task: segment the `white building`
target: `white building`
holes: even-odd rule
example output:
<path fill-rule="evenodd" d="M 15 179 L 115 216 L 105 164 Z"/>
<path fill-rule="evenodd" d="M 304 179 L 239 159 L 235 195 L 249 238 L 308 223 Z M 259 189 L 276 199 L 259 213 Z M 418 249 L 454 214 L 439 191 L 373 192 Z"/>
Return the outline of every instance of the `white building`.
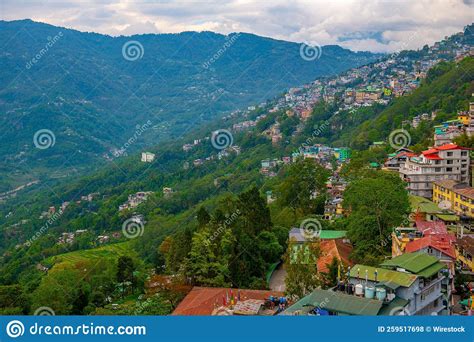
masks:
<path fill-rule="evenodd" d="M 441 145 L 422 152 L 419 156 L 408 158 L 400 167 L 399 171 L 401 178 L 407 182 L 407 189 L 410 194 L 428 198 L 432 198 L 432 185 L 434 181 L 446 180 L 448 179 L 460 182 L 470 183 L 469 169 L 470 161 L 469 153 L 468 149 L 452 144 Z"/>
<path fill-rule="evenodd" d="M 141 159 L 142 162 L 153 162 L 155 158 L 155 154 L 148 152 L 142 152 Z"/>

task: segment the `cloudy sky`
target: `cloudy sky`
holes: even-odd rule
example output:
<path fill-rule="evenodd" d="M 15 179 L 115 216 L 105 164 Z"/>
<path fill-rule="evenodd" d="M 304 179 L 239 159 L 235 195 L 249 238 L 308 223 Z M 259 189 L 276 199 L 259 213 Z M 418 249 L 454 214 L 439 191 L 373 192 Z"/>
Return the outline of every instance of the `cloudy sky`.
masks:
<path fill-rule="evenodd" d="M 465 25 L 474 22 L 474 0 L 325 0 L 259 0 L 217 0 L 213 1 L 187 0 L 99 0 L 95 1 L 85 0 L 62 1 L 58 0 L 0 0 L 0 19 L 11 20 L 30 18 L 34 20 L 84 31 L 91 31 L 113 35 L 128 35 L 140 33 L 173 33 L 185 31 L 199 31 L 206 30 L 223 33 L 238 32 L 248 32 L 279 39 L 323 45 L 336 44 L 355 50 L 367 50 L 377 52 L 388 52 L 411 48 L 415 49 L 441 39 L 445 36 L 462 30 Z"/>

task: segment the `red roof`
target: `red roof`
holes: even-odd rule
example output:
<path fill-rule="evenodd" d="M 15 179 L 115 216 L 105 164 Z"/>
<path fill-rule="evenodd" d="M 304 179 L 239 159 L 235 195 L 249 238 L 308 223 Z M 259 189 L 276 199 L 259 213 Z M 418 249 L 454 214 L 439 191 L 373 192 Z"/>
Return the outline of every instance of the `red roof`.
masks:
<path fill-rule="evenodd" d="M 453 259 L 456 259 L 455 251 L 454 247 L 452 243 L 455 238 L 447 233 L 442 235 L 428 235 L 424 237 L 407 243 L 405 251 L 409 253 L 419 251 L 419 250 L 427 247 L 431 247 L 447 255 Z"/>
<path fill-rule="evenodd" d="M 423 156 L 424 155 L 432 154 L 436 154 L 440 151 L 439 150 L 435 148 L 431 148 L 431 149 L 424 151 L 422 151 Z"/>
<path fill-rule="evenodd" d="M 249 299 L 265 300 L 271 296 L 279 297 L 284 295 L 282 292 L 262 290 L 242 290 L 226 288 L 194 287 L 189 293 L 179 304 L 172 314 L 173 315 L 211 315 L 215 308 L 215 304 L 222 306 L 224 297 L 229 296 L 229 299 L 232 291 L 234 298 L 237 298 L 238 292 L 242 301 Z"/>
<path fill-rule="evenodd" d="M 444 145 L 436 147 L 439 150 L 455 150 L 459 149 L 464 150 L 468 150 L 469 148 L 462 147 L 457 145 L 453 143 L 449 143 Z"/>
<path fill-rule="evenodd" d="M 329 239 L 327 240 L 321 240 L 320 244 L 321 254 L 317 261 L 317 266 L 318 272 L 322 272 L 326 273 L 329 272 L 328 265 L 330 265 L 334 257 L 341 261 L 346 265 L 352 265 L 349 256 L 352 250 L 351 244 L 342 242 L 342 239 Z"/>
<path fill-rule="evenodd" d="M 446 144 L 441 146 L 433 147 L 425 151 L 422 151 L 422 153 L 427 159 L 434 160 L 442 160 L 442 158 L 438 156 L 439 151 L 452 150 L 469 150 L 469 148 L 461 147 L 457 145 L 452 143 L 451 143 Z"/>
<path fill-rule="evenodd" d="M 415 225 L 415 226 L 418 230 L 418 231 L 422 232 L 424 236 L 428 235 L 447 234 L 447 229 L 445 223 L 441 221 L 430 221 L 416 220 Z"/>

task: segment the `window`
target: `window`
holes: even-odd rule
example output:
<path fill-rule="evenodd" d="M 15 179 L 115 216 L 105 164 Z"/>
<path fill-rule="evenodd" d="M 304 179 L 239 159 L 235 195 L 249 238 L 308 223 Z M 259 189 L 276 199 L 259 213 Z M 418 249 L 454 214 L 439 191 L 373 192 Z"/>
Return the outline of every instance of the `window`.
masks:
<path fill-rule="evenodd" d="M 450 168 L 446 168 L 447 173 L 448 172 L 452 172 L 452 167 L 448 167 Z"/>
<path fill-rule="evenodd" d="M 467 156 L 467 151 L 461 151 L 461 155 L 463 156 Z"/>
<path fill-rule="evenodd" d="M 449 165 L 453 164 L 453 160 L 447 160 L 447 164 Z"/>
<path fill-rule="evenodd" d="M 447 156 L 449 157 L 453 156 L 453 152 L 447 152 Z"/>

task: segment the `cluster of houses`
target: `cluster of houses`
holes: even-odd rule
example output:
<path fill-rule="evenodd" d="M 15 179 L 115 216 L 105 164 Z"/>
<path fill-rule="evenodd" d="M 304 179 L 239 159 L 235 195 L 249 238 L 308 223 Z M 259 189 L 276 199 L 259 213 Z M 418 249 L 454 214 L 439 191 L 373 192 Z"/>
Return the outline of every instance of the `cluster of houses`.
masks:
<path fill-rule="evenodd" d="M 138 192 L 134 194 L 130 194 L 128 197 L 127 201 L 119 206 L 119 211 L 123 211 L 123 210 L 136 208 L 139 205 L 147 200 L 149 195 L 150 195 L 154 192 L 150 191 L 145 192 L 141 191 L 143 192 Z"/>
<path fill-rule="evenodd" d="M 343 110 L 353 110 L 361 107 L 370 106 L 376 103 L 387 104 L 391 98 L 403 96 L 411 92 L 419 86 L 421 80 L 425 78 L 429 69 L 441 61 L 450 59 L 459 60 L 465 57 L 474 55 L 474 51 L 469 42 L 463 39 L 463 32 L 451 39 L 446 39 L 430 47 L 419 56 L 412 58 L 402 54 L 394 54 L 383 60 L 364 66 L 352 69 L 336 76 L 317 80 L 312 83 L 299 87 L 290 88 L 276 103 L 270 112 L 288 108 L 287 114 L 296 115 L 303 121 L 309 117 L 315 104 L 322 100 L 331 103 L 338 98 L 342 100 L 342 105 L 337 112 Z M 422 120 L 428 119 L 429 114 L 424 114 L 410 123 L 416 126 Z"/>

